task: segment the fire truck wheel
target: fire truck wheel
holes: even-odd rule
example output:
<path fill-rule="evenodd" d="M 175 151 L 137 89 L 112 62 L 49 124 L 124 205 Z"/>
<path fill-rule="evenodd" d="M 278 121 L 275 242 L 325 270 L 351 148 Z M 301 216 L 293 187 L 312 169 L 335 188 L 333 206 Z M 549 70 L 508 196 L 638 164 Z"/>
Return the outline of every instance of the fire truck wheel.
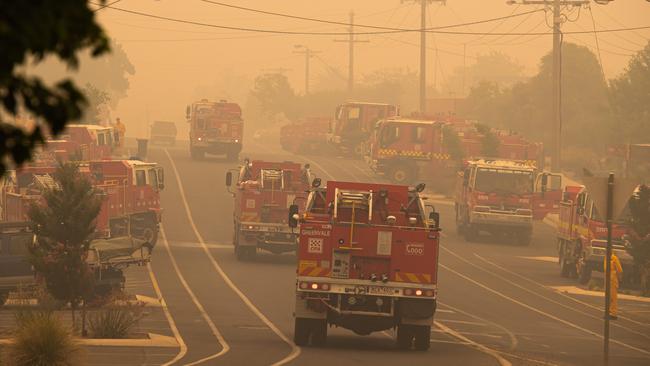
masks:
<path fill-rule="evenodd" d="M 431 327 L 429 326 L 415 326 L 415 335 L 414 346 L 415 350 L 421 351 L 425 351 L 429 349 L 430 345 L 430 341 Z"/>
<path fill-rule="evenodd" d="M 205 151 L 202 150 L 198 148 L 190 147 L 190 154 L 192 159 L 195 160 L 200 160 L 204 159 L 205 155 Z"/>
<path fill-rule="evenodd" d="M 299 346 L 304 346 L 308 345 L 310 333 L 311 333 L 311 324 L 310 319 L 300 318 L 295 318 L 294 325 L 294 343 Z"/>
<path fill-rule="evenodd" d="M 312 336 L 312 342 L 313 346 L 325 346 L 327 339 L 327 323 L 326 319 L 313 319 Z"/>
<path fill-rule="evenodd" d="M 560 273 L 561 277 L 563 277 L 567 278 L 571 277 L 573 268 L 572 267 L 567 261 L 565 250 L 566 250 L 564 243 L 560 243 L 559 257 Z"/>
<path fill-rule="evenodd" d="M 398 349 L 406 350 L 410 349 L 415 335 L 414 326 L 406 324 L 399 324 L 397 331 L 397 337 L 396 339 Z"/>
<path fill-rule="evenodd" d="M 463 232 L 465 241 L 469 242 L 473 242 L 478 240 L 479 233 L 478 229 L 470 225 L 468 225 L 464 227 Z"/>
<path fill-rule="evenodd" d="M 582 263 L 578 265 L 578 280 L 580 284 L 584 285 L 588 283 L 590 281 L 593 268 L 587 263 L 584 263 L 582 260 Z"/>
<path fill-rule="evenodd" d="M 243 261 L 247 259 L 247 252 L 246 248 L 239 245 L 236 245 L 235 247 L 235 251 L 236 257 L 238 261 Z"/>
<path fill-rule="evenodd" d="M 401 165 L 396 165 L 391 168 L 389 172 L 389 178 L 393 183 L 400 184 L 408 184 L 412 182 L 414 178 L 414 174 L 412 169 L 404 164 L 399 164 Z"/>
<path fill-rule="evenodd" d="M 515 239 L 517 244 L 521 246 L 529 246 L 532 240 L 532 233 L 525 231 L 523 232 L 519 232 L 515 234 Z"/>

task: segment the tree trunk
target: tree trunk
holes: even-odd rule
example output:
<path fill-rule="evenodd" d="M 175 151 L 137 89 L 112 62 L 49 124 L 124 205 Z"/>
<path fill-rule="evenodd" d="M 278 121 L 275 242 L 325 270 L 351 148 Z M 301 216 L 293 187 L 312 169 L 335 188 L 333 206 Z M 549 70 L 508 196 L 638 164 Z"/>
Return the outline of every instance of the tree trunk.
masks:
<path fill-rule="evenodd" d="M 76 333 L 77 328 L 76 325 L 76 317 L 75 315 L 76 305 L 74 301 L 70 301 L 71 309 L 72 326 L 72 330 L 73 334 Z"/>
<path fill-rule="evenodd" d="M 83 300 L 82 305 L 82 318 L 81 333 L 82 337 L 87 337 L 86 322 L 86 302 L 87 301 Z"/>

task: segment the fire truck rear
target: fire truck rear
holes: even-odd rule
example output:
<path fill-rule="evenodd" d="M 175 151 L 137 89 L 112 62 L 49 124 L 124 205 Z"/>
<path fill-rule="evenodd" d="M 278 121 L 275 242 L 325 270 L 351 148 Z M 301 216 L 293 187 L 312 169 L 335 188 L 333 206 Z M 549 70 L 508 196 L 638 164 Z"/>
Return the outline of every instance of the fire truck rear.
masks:
<path fill-rule="evenodd" d="M 235 103 L 230 103 L 224 100 L 217 102 L 211 102 L 205 98 L 186 107 L 186 118 L 190 126 L 189 141 L 190 139 L 190 154 L 193 159 L 202 159 L 206 153 L 213 154 L 224 154 L 229 161 L 236 161 L 242 149 L 243 139 L 243 127 L 242 112 L 240 106 Z"/>
<path fill-rule="evenodd" d="M 463 171 L 459 175 L 455 199 L 456 221 L 458 233 L 463 234 L 466 240 L 475 241 L 482 230 L 495 235 L 511 235 L 519 245 L 529 245 L 532 236 L 533 226 L 533 186 L 535 169 L 521 161 L 477 159 L 468 161 Z"/>
<path fill-rule="evenodd" d="M 374 129 L 376 122 L 382 119 L 398 115 L 399 109 L 394 105 L 378 103 L 358 102 L 349 102 L 338 106 L 336 113 L 336 118 L 332 126 L 328 139 L 333 146 L 342 153 L 352 155 L 361 158 L 366 154 L 368 147 L 368 141 Z"/>
<path fill-rule="evenodd" d="M 234 233 L 233 242 L 236 255 L 239 260 L 255 258 L 258 248 L 275 254 L 279 254 L 296 250 L 298 233 L 288 225 L 287 216 L 290 206 L 294 204 L 300 204 L 304 206 L 311 177 L 309 166 L 301 167 L 299 163 L 285 162 L 245 161 L 239 172 L 238 180 L 233 192 L 234 202 Z M 226 184 L 229 190 L 232 183 L 232 172 L 226 172 Z"/>
<path fill-rule="evenodd" d="M 327 146 L 327 134 L 330 128 L 331 122 L 330 118 L 318 117 L 311 117 L 302 119 L 283 126 L 280 131 L 280 143 L 283 149 L 293 153 L 315 153 L 324 152 Z"/>
<path fill-rule="evenodd" d="M 321 345 L 326 342 L 328 326 L 343 327 L 361 335 L 393 328 L 397 329 L 397 343 L 400 348 L 429 349 L 431 327 L 436 308 L 438 259 L 439 253 L 439 217 L 432 206 L 426 206 L 420 194 L 425 186 L 420 184 L 416 189 L 395 185 L 337 182 L 329 181 L 326 188 L 321 188 L 317 179 L 309 195 L 304 215 L 300 218 L 298 206 L 292 206 L 290 212 L 290 225 L 296 226 L 300 220 L 300 235 L 296 289 L 295 323 L 294 342 L 299 345 Z"/>
<path fill-rule="evenodd" d="M 560 204 L 559 222 L 557 227 L 558 251 L 561 277 L 577 277 L 581 284 L 588 283 L 594 270 L 602 272 L 607 243 L 607 228 L 606 223 L 598 211 L 589 193 L 582 186 L 567 186 L 565 190 L 564 199 Z M 627 241 L 626 236 L 629 229 L 628 225 L 630 212 L 628 206 L 619 219 L 613 223 L 612 243 L 613 251 L 619 259 L 624 269 L 623 273 L 627 276 L 632 273 L 633 259 L 626 249 Z"/>

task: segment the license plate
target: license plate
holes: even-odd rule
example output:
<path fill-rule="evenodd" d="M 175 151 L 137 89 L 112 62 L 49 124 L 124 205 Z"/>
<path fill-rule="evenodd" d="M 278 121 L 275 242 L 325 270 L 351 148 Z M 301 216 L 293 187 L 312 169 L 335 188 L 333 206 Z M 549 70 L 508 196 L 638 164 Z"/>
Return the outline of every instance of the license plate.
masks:
<path fill-rule="evenodd" d="M 377 295 L 393 295 L 400 290 L 388 287 L 376 286 L 368 286 L 368 291 L 367 289 L 368 294 Z"/>

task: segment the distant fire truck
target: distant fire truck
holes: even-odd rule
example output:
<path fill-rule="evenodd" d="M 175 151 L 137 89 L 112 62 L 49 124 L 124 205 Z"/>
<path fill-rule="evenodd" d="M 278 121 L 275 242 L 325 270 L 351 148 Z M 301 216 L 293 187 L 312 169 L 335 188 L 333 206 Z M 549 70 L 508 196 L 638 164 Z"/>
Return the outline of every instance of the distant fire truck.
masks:
<path fill-rule="evenodd" d="M 287 162 L 245 161 L 239 172 L 239 176 L 233 193 L 234 199 L 234 233 L 233 242 L 236 255 L 239 260 L 255 258 L 258 248 L 275 254 L 279 254 L 296 250 L 298 233 L 288 225 L 287 218 L 289 207 L 294 204 L 300 204 L 304 206 L 311 178 L 311 173 L 307 164 L 304 168 L 299 163 Z M 226 172 L 226 184 L 229 190 L 232 185 L 232 172 Z"/>
<path fill-rule="evenodd" d="M 190 154 L 193 159 L 202 159 L 206 153 L 215 154 L 224 154 L 229 161 L 236 161 L 242 149 L 243 139 L 243 127 L 242 112 L 239 105 L 222 100 L 218 102 L 211 102 L 206 99 L 202 100 L 187 106 L 186 111 L 186 117 L 190 127 L 189 139 L 190 141 Z"/>
<path fill-rule="evenodd" d="M 340 326 L 361 335 L 397 327 L 397 343 L 400 348 L 429 349 L 431 327 L 436 308 L 438 259 L 439 255 L 439 216 L 432 206 L 426 205 L 420 195 L 425 185 L 419 185 L 416 189 L 396 185 L 337 182 L 329 181 L 326 188 L 319 187 L 320 182 L 316 179 L 308 198 L 304 215 L 300 216 L 298 205 L 290 208 L 290 225 L 296 227 L 300 221 L 300 238 L 297 273 L 294 340 L 297 345 L 321 345 L 326 342 L 328 325 Z"/>
<path fill-rule="evenodd" d="M 351 154 L 357 157 L 362 157 L 366 154 L 368 140 L 374 129 L 376 122 L 382 119 L 392 117 L 398 115 L 399 111 L 398 107 L 389 104 L 360 102 L 348 102 L 337 107 L 335 120 L 328 138 L 331 143 L 341 152 L 347 154 Z"/>
<path fill-rule="evenodd" d="M 460 159 L 464 158 L 469 159 L 484 156 L 482 149 L 483 135 L 477 131 L 474 123 L 464 121 L 426 120 L 395 117 L 379 121 L 370 140 L 370 154 L 367 158 L 369 165 L 376 173 L 387 177 L 393 182 L 399 184 L 410 184 L 416 181 L 426 180 L 435 183 L 435 187 L 444 189 L 452 186 Z M 541 145 L 528 142 L 518 135 L 508 134 L 502 131 L 495 131 L 495 136 L 498 140 L 497 156 L 489 156 L 494 158 L 526 160 L 533 164 L 541 157 Z M 458 157 L 453 160 L 454 148 Z"/>
<path fill-rule="evenodd" d="M 104 160 L 80 163 L 80 172 L 89 178 L 94 187 L 103 198 L 101 209 L 96 221 L 96 236 L 100 238 L 109 238 L 129 235 L 144 240 L 153 247 L 157 241 L 159 221 L 161 221 L 160 192 L 164 187 L 163 169 L 156 164 L 132 160 Z M 55 167 L 26 167 L 12 173 L 4 185 L 2 201 L 2 221 L 19 222 L 28 221 L 28 212 L 31 203 L 38 203 L 42 201 L 42 191 L 56 184 L 52 177 Z"/>
<path fill-rule="evenodd" d="M 105 159 L 111 157 L 116 144 L 114 138 L 114 129 L 110 127 L 106 127 L 97 125 L 83 125 L 74 124 L 67 125 L 65 131 L 59 135 L 56 139 L 48 139 L 42 150 L 37 153 L 34 164 L 43 165 L 52 165 L 57 161 L 64 161 L 75 160 L 84 161 Z"/>
<path fill-rule="evenodd" d="M 561 276 L 566 277 L 576 276 L 581 284 L 587 284 L 591 278 L 592 271 L 603 271 L 603 266 L 607 243 L 607 225 L 602 215 L 597 210 L 592 198 L 585 188 L 580 186 L 567 186 L 564 196 L 564 200 L 560 203 L 559 220 L 557 228 L 558 250 Z M 628 206 L 619 219 L 614 222 L 612 237 L 613 251 L 619 259 L 626 275 L 633 273 L 632 269 L 633 259 L 626 249 L 626 236 L 629 230 L 627 216 L 631 215 Z"/>
<path fill-rule="evenodd" d="M 330 118 L 318 117 L 311 117 L 302 119 L 283 126 L 280 131 L 280 143 L 282 148 L 287 151 L 294 153 L 317 153 L 325 151 L 327 147 L 327 135 L 332 122 Z"/>
<path fill-rule="evenodd" d="M 473 241 L 477 239 L 480 232 L 484 231 L 497 235 L 511 235 L 521 246 L 530 244 L 533 228 L 533 209 L 535 169 L 523 162 L 504 160 L 477 159 L 468 161 L 459 177 L 455 199 L 456 222 L 458 233 L 463 235 L 467 241 Z"/>

